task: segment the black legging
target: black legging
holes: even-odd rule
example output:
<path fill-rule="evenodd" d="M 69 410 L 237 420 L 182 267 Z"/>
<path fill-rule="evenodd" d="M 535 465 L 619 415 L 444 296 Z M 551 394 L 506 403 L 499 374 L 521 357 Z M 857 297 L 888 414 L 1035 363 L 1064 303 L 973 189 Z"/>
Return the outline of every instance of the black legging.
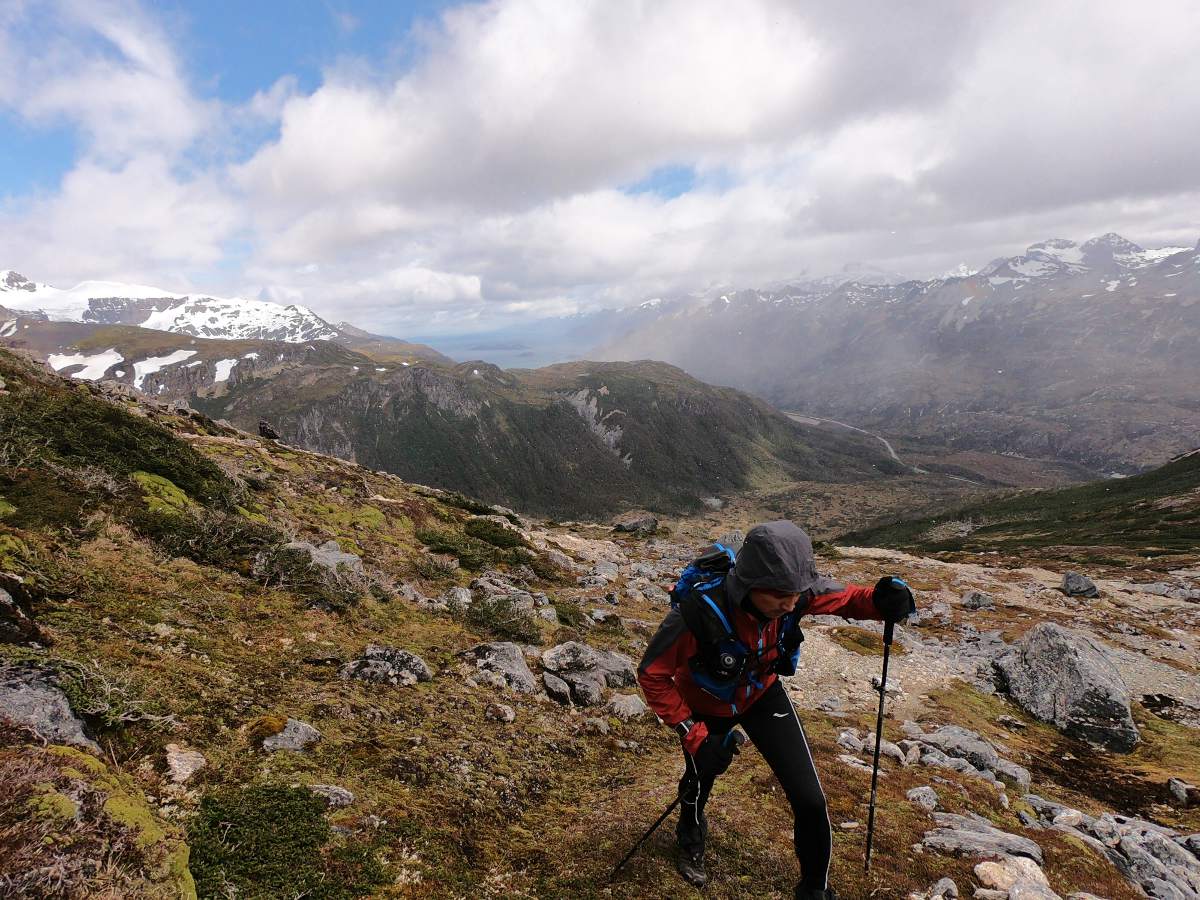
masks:
<path fill-rule="evenodd" d="M 710 733 L 723 736 L 736 725 L 741 725 L 777 777 L 790 803 L 795 818 L 794 835 L 795 854 L 800 862 L 803 886 L 826 890 L 832 850 L 832 832 L 825 799 L 802 726 L 781 682 L 777 680 L 748 710 L 734 717 L 695 716 L 706 724 Z M 681 813 L 676 835 L 683 846 L 702 843 L 707 831 L 707 823 L 703 813 L 714 779 L 697 780 L 691 756 L 685 753 L 685 773 L 680 783 Z"/>

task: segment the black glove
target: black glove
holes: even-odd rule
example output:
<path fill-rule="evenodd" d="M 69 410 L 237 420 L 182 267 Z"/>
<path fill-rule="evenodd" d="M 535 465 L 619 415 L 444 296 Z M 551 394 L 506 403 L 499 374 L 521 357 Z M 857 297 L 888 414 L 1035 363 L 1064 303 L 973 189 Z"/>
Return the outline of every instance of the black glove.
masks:
<path fill-rule="evenodd" d="M 902 580 L 893 576 L 885 576 L 878 581 L 873 590 L 872 599 L 877 610 L 882 616 L 885 622 L 899 622 L 916 611 L 915 599 L 907 584 Z"/>
<path fill-rule="evenodd" d="M 725 772 L 740 749 L 739 742 L 726 735 L 709 734 L 691 756 L 700 780 L 717 777 Z"/>

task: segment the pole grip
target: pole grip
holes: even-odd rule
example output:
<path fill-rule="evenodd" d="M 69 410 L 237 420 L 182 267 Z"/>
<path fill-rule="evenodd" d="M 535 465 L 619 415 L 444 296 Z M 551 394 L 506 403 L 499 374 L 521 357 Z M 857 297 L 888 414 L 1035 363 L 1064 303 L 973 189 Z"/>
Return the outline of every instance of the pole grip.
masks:
<path fill-rule="evenodd" d="M 889 621 L 885 623 L 883 639 L 885 645 L 891 645 L 894 637 L 895 622 Z"/>

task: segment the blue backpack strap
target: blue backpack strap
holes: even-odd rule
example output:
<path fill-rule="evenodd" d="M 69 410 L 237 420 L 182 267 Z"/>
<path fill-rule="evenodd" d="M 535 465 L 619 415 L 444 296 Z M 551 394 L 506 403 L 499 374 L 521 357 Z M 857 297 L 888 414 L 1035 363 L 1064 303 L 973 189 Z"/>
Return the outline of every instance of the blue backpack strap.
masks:
<path fill-rule="evenodd" d="M 802 630 L 799 626 L 800 612 L 794 611 L 781 618 L 779 627 L 777 645 L 778 655 L 775 664 L 775 672 L 780 675 L 790 676 L 796 673 L 799 662 L 804 635 Z"/>

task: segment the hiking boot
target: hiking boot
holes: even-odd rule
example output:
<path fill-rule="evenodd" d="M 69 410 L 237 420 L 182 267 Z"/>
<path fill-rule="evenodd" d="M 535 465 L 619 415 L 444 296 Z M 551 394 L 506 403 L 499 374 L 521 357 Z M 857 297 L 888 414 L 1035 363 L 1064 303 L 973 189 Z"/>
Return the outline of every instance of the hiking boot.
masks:
<path fill-rule="evenodd" d="M 806 887 L 798 883 L 795 888 L 794 896 L 795 900 L 837 900 L 837 896 L 835 891 L 829 888 L 823 889 Z"/>
<path fill-rule="evenodd" d="M 700 888 L 707 883 L 707 875 L 704 865 L 704 852 L 703 847 L 693 846 L 680 846 L 676 862 L 677 869 L 681 876 L 693 887 Z"/>

